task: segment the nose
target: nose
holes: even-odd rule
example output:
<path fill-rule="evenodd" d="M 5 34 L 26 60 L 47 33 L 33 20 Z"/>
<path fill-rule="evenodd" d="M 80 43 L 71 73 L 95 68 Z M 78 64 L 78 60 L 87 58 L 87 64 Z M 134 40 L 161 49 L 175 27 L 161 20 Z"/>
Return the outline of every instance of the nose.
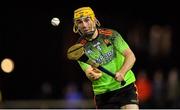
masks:
<path fill-rule="evenodd" d="M 87 26 L 87 23 L 84 21 L 82 21 L 82 26 L 85 27 Z"/>

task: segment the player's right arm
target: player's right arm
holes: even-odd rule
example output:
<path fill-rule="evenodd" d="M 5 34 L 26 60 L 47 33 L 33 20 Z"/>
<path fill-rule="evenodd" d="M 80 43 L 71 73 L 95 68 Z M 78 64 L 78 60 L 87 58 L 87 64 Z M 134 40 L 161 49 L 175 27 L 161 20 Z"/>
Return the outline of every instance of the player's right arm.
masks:
<path fill-rule="evenodd" d="M 92 66 L 80 61 L 78 61 L 79 64 L 82 69 L 85 73 L 89 80 L 90 78 L 91 81 L 99 79 L 102 75 L 102 72 L 96 68 L 94 67 L 92 67 Z"/>

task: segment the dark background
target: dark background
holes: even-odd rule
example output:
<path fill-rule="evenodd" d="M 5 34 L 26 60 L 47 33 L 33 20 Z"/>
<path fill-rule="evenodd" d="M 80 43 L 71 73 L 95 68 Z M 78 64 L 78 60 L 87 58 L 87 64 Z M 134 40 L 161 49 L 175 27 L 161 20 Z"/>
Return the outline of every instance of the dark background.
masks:
<path fill-rule="evenodd" d="M 21 99 L 41 99 L 41 85 L 45 82 L 51 82 L 53 90 L 53 95 L 48 98 L 55 99 L 59 99 L 63 97 L 63 88 L 70 82 L 74 82 L 81 85 L 86 78 L 84 74 L 79 67 L 76 62 L 69 61 L 66 57 L 66 52 L 69 46 L 70 46 L 75 42 L 79 35 L 73 33 L 72 29 L 73 25 L 73 10 L 82 6 L 90 6 L 96 14 L 97 19 L 98 19 L 103 27 L 115 29 L 121 33 L 125 40 L 127 40 L 126 36 L 128 31 L 135 23 L 140 22 L 147 26 L 148 29 L 153 24 L 170 24 L 173 28 L 173 43 L 171 57 L 168 57 L 169 65 L 174 65 L 178 67 L 177 61 L 179 60 L 178 43 L 179 31 L 179 7 L 174 2 L 168 1 L 169 2 L 161 1 L 143 1 L 145 2 L 131 1 L 124 2 L 120 1 L 107 1 L 91 0 L 87 1 L 75 0 L 69 1 L 59 1 L 58 2 L 48 1 L 41 3 L 24 2 L 21 4 L 9 6 L 8 2 L 1 11 L 0 24 L 0 58 L 1 60 L 6 57 L 12 58 L 15 63 L 15 68 L 13 72 L 9 74 L 4 73 L 1 69 L 0 76 L 0 84 L 2 93 L 4 100 Z M 144 60 L 146 54 L 135 52 L 137 56 L 137 61 L 134 68 L 134 72 L 139 68 L 146 68 L 151 69 L 151 65 Z M 57 27 L 52 26 L 50 22 L 53 17 L 58 17 L 61 21 L 60 25 Z"/>

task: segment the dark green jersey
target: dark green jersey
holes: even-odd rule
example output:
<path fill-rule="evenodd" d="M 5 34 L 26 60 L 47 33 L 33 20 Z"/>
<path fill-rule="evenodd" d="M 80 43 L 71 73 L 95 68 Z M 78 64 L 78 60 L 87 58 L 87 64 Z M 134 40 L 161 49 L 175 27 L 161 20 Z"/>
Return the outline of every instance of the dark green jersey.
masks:
<path fill-rule="evenodd" d="M 85 54 L 91 59 L 95 61 L 100 64 L 100 65 L 113 73 L 115 73 L 120 70 L 121 66 L 122 66 L 124 61 L 124 57 L 122 54 L 125 49 L 129 48 L 128 44 L 124 41 L 120 34 L 116 31 L 111 29 L 106 29 L 102 28 L 104 29 L 98 29 L 98 37 L 92 41 L 90 42 L 84 39 L 81 39 L 80 42 L 81 43 L 84 45 L 85 49 Z M 123 86 L 120 85 L 120 83 L 110 76 L 105 73 L 97 80 L 92 81 L 93 90 L 95 95 L 101 94 L 106 92 L 122 88 L 122 87 L 126 86 L 135 81 L 135 77 L 133 72 L 130 70 L 126 73 L 125 78 L 126 84 Z M 83 71 L 85 71 L 89 65 L 85 63 L 78 61 Z"/>

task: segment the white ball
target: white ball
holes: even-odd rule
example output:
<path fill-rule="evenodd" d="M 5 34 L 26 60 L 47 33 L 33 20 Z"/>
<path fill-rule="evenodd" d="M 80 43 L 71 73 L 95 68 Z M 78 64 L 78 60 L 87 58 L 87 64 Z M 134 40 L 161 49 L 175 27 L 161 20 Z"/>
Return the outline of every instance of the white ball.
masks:
<path fill-rule="evenodd" d="M 51 23 L 53 26 L 57 26 L 61 23 L 60 22 L 59 18 L 55 17 L 53 18 L 52 18 Z"/>
<path fill-rule="evenodd" d="M 14 64 L 13 60 L 10 59 L 10 58 L 6 58 L 2 60 L 1 63 L 1 69 L 6 73 L 11 73 L 12 72 L 14 68 Z"/>

